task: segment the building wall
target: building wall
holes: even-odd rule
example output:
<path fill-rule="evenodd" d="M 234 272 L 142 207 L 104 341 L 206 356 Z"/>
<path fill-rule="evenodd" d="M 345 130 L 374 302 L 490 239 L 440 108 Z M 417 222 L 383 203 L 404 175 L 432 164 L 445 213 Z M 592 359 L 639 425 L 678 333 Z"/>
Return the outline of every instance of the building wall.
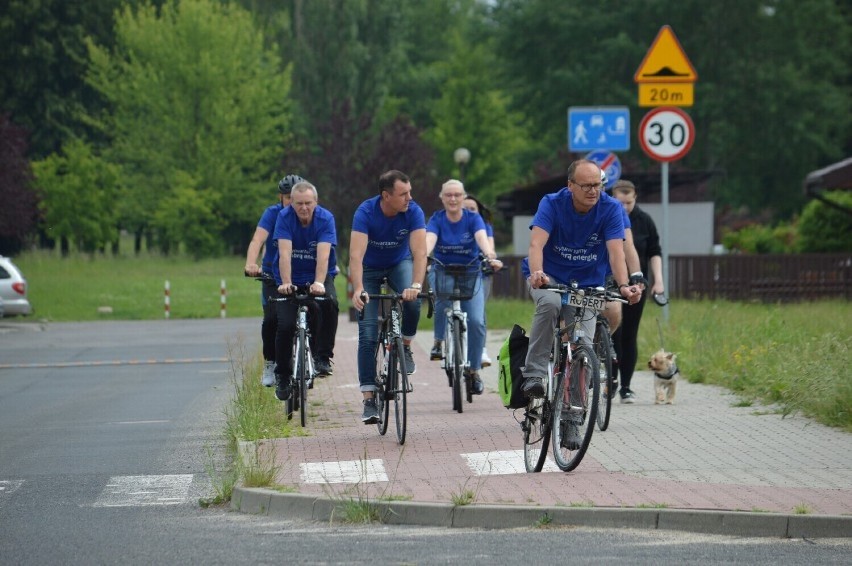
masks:
<path fill-rule="evenodd" d="M 662 204 L 644 204 L 640 202 L 639 206 L 652 217 L 660 233 L 661 241 L 667 247 L 669 255 L 692 255 L 711 254 L 713 250 L 714 202 L 681 203 L 669 203 L 668 208 L 669 228 L 667 245 L 663 241 Z M 529 226 L 533 216 L 514 216 L 513 221 L 513 254 L 526 256 L 529 246 Z"/>

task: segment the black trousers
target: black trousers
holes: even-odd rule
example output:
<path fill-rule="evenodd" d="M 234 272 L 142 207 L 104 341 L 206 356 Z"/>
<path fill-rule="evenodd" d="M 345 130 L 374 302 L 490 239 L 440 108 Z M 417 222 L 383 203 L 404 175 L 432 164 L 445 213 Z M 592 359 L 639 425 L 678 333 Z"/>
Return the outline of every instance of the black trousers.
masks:
<path fill-rule="evenodd" d="M 648 292 L 647 288 L 639 302 L 633 305 L 622 305 L 622 324 L 612 337 L 618 360 L 617 368 L 613 368 L 616 375 L 620 374 L 621 389 L 629 388 L 638 358 L 638 348 L 637 341 L 639 328 Z"/>

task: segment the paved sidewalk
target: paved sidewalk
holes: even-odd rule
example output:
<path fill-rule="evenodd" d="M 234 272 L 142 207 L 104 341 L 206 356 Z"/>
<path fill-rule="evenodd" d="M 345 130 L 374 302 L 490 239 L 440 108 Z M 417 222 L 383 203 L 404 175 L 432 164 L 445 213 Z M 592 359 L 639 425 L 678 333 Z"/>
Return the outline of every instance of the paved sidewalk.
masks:
<path fill-rule="evenodd" d="M 419 334 L 415 343 L 416 372 L 412 377 L 414 392 L 409 395 L 408 434 L 404 447 L 397 444 L 393 420 L 385 437 L 378 435 L 376 426 L 361 425 L 356 364 L 357 325 L 341 317 L 333 376 L 319 381 L 309 396 L 308 436 L 264 441 L 260 453 L 274 452 L 279 471 L 276 482 L 293 487 L 300 495 L 238 488 L 232 506 L 248 512 L 303 512 L 320 519 L 342 499 L 403 500 L 393 505 L 396 521 L 424 522 L 431 511 L 455 525 L 513 526 L 533 524 L 545 512 L 563 522 L 678 529 L 775 536 L 852 536 L 852 434 L 828 428 L 799 416 L 783 417 L 757 407 L 733 407 L 738 398 L 719 388 L 680 381 L 676 405 L 654 405 L 652 374 L 638 371 L 632 383 L 638 401 L 632 405 L 615 404 L 609 430 L 595 431 L 589 451 L 577 470 L 563 474 L 550 460 L 541 474 L 527 474 L 524 470 L 520 427 L 496 394 L 496 366 L 483 370 L 487 393 L 464 405 L 463 415 L 452 411 L 450 388 L 438 362 L 428 361 L 432 333 Z M 488 348 L 494 362 L 505 331 L 488 334 Z M 474 505 L 459 507 L 451 503 L 466 492 L 471 492 Z"/>

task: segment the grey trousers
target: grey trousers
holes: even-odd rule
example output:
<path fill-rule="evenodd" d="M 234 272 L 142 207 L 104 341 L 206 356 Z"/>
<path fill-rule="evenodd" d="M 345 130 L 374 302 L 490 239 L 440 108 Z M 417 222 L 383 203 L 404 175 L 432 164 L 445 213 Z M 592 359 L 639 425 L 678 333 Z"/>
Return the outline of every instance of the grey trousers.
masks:
<path fill-rule="evenodd" d="M 546 377 L 556 324 L 561 307 L 562 294 L 547 290 L 533 289 L 527 283 L 529 292 L 535 304 L 535 313 L 533 317 L 530 338 L 529 347 L 523 372 L 523 377 Z M 584 335 L 581 339 L 581 343 L 592 345 L 594 336 L 596 316 L 594 312 L 588 312 L 581 324 Z M 567 324 L 573 324 L 574 308 L 566 307 L 564 315 Z"/>

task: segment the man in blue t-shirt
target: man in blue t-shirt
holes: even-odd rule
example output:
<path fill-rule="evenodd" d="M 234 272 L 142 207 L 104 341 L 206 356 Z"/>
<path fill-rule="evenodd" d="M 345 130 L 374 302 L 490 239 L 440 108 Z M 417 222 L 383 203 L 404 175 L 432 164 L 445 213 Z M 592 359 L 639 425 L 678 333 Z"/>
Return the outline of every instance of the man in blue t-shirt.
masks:
<path fill-rule="evenodd" d="M 290 204 L 292 185 L 304 180 L 299 176 L 290 174 L 282 178 L 278 183 L 279 201 L 266 209 L 260 219 L 248 248 L 244 271 L 247 276 L 257 277 L 263 274 L 270 277 L 262 282 L 261 301 L 264 314 L 262 324 L 262 353 L 264 360 L 264 367 L 262 375 L 262 384 L 270 388 L 275 382 L 275 339 L 277 328 L 276 309 L 274 304 L 268 302 L 267 298 L 276 294 L 276 285 L 272 278 L 273 268 L 277 255 L 277 243 L 274 237 L 274 231 L 279 212 Z M 265 245 L 262 265 L 257 264 L 258 255 Z"/>
<path fill-rule="evenodd" d="M 528 257 L 523 260 L 522 269 L 527 279 L 536 308 L 531 328 L 529 348 L 523 373 L 525 380 L 523 391 L 528 397 L 540 397 L 544 395 L 544 384 L 555 325 L 561 308 L 561 295 L 539 288 L 552 280 L 566 285 L 575 280 L 580 287 L 603 286 L 609 266 L 619 287 L 619 293 L 631 303 L 638 301 L 642 294 L 637 287 L 629 285 L 623 242 L 624 236 L 623 213 L 620 203 L 602 192 L 601 173 L 597 164 L 588 160 L 577 160 L 568 168 L 568 186 L 542 199 L 530 227 L 532 231 Z M 583 322 L 584 340 L 590 342 L 595 330 L 595 317 Z M 569 444 L 577 441 L 578 433 L 576 425 L 566 434 Z"/>
<path fill-rule="evenodd" d="M 274 236 L 277 242 L 278 257 L 272 271 L 277 285 L 277 292 L 282 295 L 292 294 L 296 286 L 308 288 L 311 295 L 325 295 L 327 300 L 319 302 L 319 308 L 312 308 L 309 315 L 309 323 L 318 376 L 331 374 L 330 366 L 338 320 L 338 309 L 334 281 L 337 270 L 335 247 L 337 243 L 335 221 L 331 212 L 317 205 L 318 197 L 317 189 L 305 180 L 293 186 L 291 205 L 280 212 L 276 223 Z M 278 330 L 276 336 L 276 395 L 280 401 L 290 397 L 289 378 L 292 354 L 292 344 L 297 322 L 297 305 L 291 301 L 277 302 Z"/>
<path fill-rule="evenodd" d="M 374 397 L 376 372 L 375 359 L 378 332 L 377 303 L 369 301 L 369 296 L 380 292 L 379 286 L 383 277 L 387 277 L 394 291 L 402 294 L 404 298 L 402 328 L 404 348 L 403 356 L 409 376 L 416 371 L 410 344 L 416 333 L 420 315 L 420 302 L 417 297 L 421 291 L 426 269 L 426 243 L 425 216 L 419 205 L 412 200 L 410 177 L 399 171 L 391 170 L 381 175 L 378 185 L 379 195 L 364 201 L 355 212 L 350 240 L 350 276 L 353 287 L 353 306 L 358 310 L 363 310 L 363 317 L 359 320 L 358 373 L 364 408 L 361 421 L 370 425 L 379 421 L 379 415 Z"/>

